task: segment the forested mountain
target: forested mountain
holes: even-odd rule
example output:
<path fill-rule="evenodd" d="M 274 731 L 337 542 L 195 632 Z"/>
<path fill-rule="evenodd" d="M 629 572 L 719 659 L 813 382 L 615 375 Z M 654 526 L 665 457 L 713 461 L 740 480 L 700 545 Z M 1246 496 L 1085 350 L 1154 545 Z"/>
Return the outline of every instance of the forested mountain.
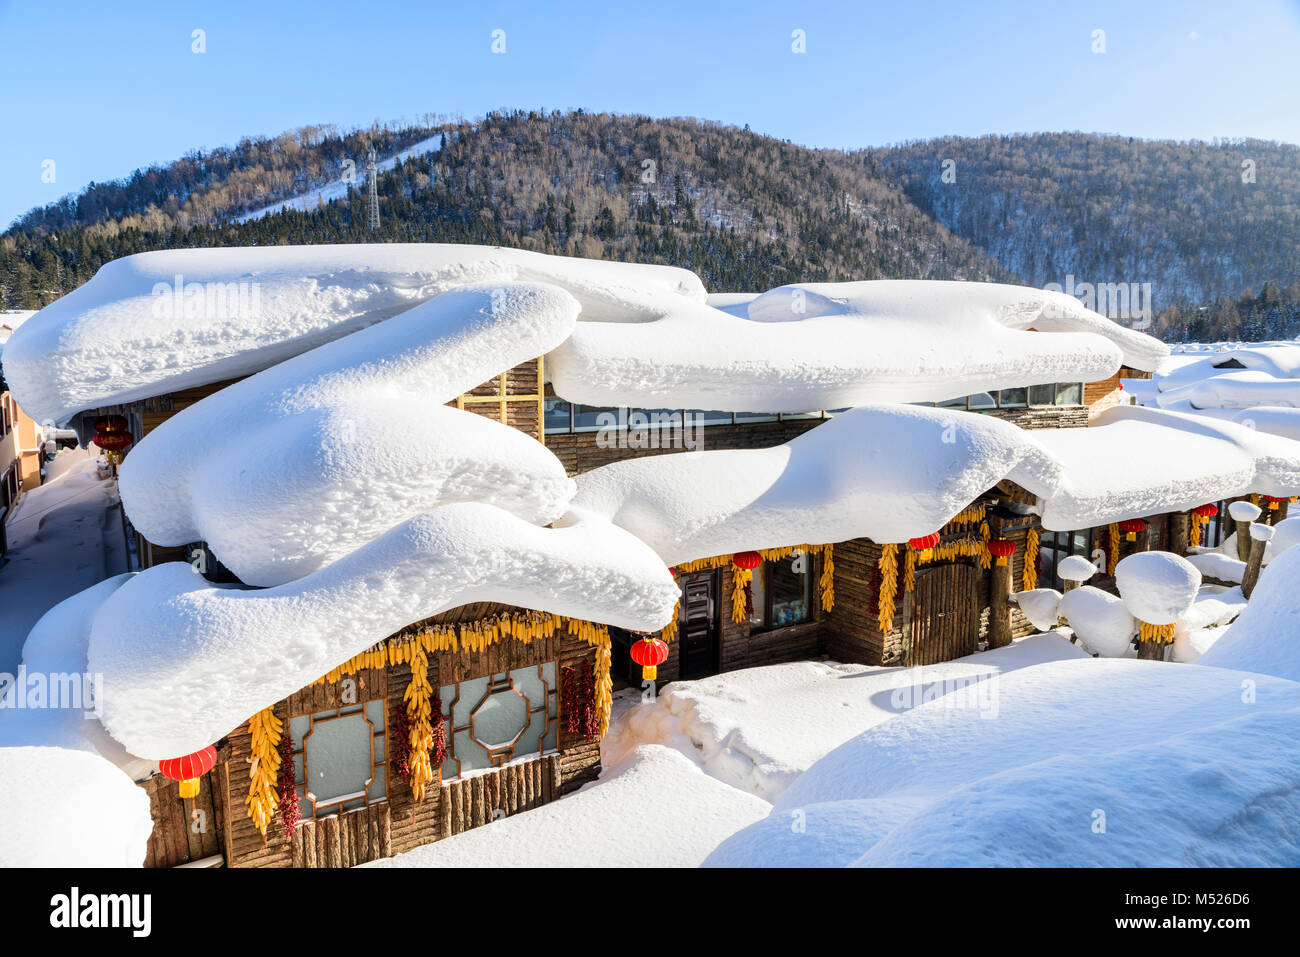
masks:
<path fill-rule="evenodd" d="M 1300 278 L 1300 147 L 1256 140 L 1226 143 L 1156 141 L 1078 133 L 1047 133 L 1030 135 L 946 138 L 853 154 L 866 170 L 897 183 L 921 210 L 984 251 L 1029 284 L 1066 283 L 1066 276 L 1092 283 L 1150 283 L 1158 309 L 1180 302 L 1200 304 L 1261 289 L 1266 281 L 1284 286 Z"/>
<path fill-rule="evenodd" d="M 430 116 L 420 125 L 347 131 L 318 126 L 183 158 L 27 213 L 0 237 L 0 304 L 7 308 L 39 308 L 88 279 L 104 262 L 133 252 L 175 247 L 304 243 L 447 241 L 507 245 L 559 254 L 674 264 L 696 270 L 712 290 L 759 290 L 786 282 L 883 278 L 949 278 L 1029 282 L 1152 283 L 1160 333 L 1169 338 L 1237 338 L 1245 328 L 1290 329 L 1300 268 L 1300 148 L 1272 143 L 1215 144 L 1156 142 L 1080 134 L 947 139 L 851 152 L 807 149 L 730 126 L 690 119 L 576 113 L 502 112 L 473 123 Z M 440 133 L 442 148 L 397 162 L 378 176 L 381 225 L 367 229 L 362 171 L 369 146 L 385 158 Z M 350 160 L 359 176 L 343 197 L 240 222 L 250 212 L 338 179 Z M 1242 159 L 1254 161 L 1254 183 L 1242 182 Z"/>

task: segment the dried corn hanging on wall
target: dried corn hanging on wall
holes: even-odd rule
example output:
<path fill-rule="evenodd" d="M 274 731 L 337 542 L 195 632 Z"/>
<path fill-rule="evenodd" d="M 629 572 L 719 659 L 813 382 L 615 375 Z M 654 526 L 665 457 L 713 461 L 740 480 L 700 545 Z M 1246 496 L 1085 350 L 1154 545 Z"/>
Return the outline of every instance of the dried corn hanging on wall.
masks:
<path fill-rule="evenodd" d="M 1038 575 L 1037 568 L 1039 549 L 1039 538 L 1037 530 L 1031 527 L 1027 532 L 1022 579 L 1023 590 L 1032 590 L 1036 588 Z"/>
<path fill-rule="evenodd" d="M 252 755 L 248 758 L 250 765 L 250 780 L 249 791 L 245 801 L 249 815 L 265 841 L 267 829 L 279 805 L 278 774 L 280 763 L 279 744 L 283 729 L 283 724 L 270 707 L 250 717 L 249 722 Z"/>
<path fill-rule="evenodd" d="M 821 603 L 823 611 L 832 611 L 834 606 L 834 569 L 833 546 L 827 543 L 822 550 L 823 558 L 823 566 L 819 584 L 821 595 Z"/>
<path fill-rule="evenodd" d="M 428 679 L 428 663 L 423 644 L 417 641 L 414 646 L 411 658 L 411 668 L 412 676 L 404 695 L 407 715 L 410 723 L 408 766 L 410 770 L 409 784 L 416 802 L 422 802 L 428 784 L 432 781 L 433 772 L 430 760 L 430 751 L 432 744 L 432 712 L 431 707 L 432 689 Z"/>
<path fill-rule="evenodd" d="M 877 600 L 877 613 L 879 629 L 882 635 L 887 635 L 891 629 L 898 583 L 897 544 L 884 544 L 882 548 L 882 555 L 878 562 L 881 575 L 881 585 Z"/>
<path fill-rule="evenodd" d="M 747 617 L 746 610 L 746 589 L 752 580 L 753 573 L 751 569 L 736 567 L 732 569 L 733 585 L 731 597 L 731 618 L 734 623 L 740 623 L 745 621 Z"/>
<path fill-rule="evenodd" d="M 1120 530 L 1116 522 L 1108 526 L 1108 549 L 1109 567 L 1108 574 L 1114 575 L 1119 561 L 1120 541 Z"/>
<path fill-rule="evenodd" d="M 1162 645 L 1170 643 L 1174 640 L 1176 623 L 1164 625 L 1156 625 L 1139 620 L 1139 640 L 1144 643 L 1154 642 Z"/>

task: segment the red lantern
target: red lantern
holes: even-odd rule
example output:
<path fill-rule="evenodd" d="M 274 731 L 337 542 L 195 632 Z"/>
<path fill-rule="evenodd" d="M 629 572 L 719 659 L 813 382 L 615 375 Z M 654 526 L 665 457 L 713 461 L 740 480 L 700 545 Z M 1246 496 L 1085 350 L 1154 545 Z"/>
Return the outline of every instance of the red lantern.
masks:
<path fill-rule="evenodd" d="M 1145 531 L 1147 524 L 1145 520 L 1141 519 L 1128 519 L 1119 523 L 1120 528 L 1125 532 L 1127 541 L 1135 541 L 1138 533 Z"/>
<path fill-rule="evenodd" d="M 1263 498 L 1268 505 L 1268 509 L 1271 511 L 1279 509 L 1281 503 L 1288 500 L 1285 498 L 1268 495 L 1264 495 Z"/>
<path fill-rule="evenodd" d="M 906 541 L 909 545 L 918 551 L 929 551 L 934 547 L 939 544 L 939 532 L 932 532 L 929 534 L 924 534 L 919 538 L 910 538 Z"/>
<path fill-rule="evenodd" d="M 630 650 L 632 660 L 642 667 L 642 676 L 644 680 L 655 680 L 657 676 L 657 666 L 665 661 L 668 656 L 668 645 L 660 639 L 651 636 L 647 636 L 633 643 Z"/>
<path fill-rule="evenodd" d="M 215 764 L 217 756 L 215 747 L 209 746 L 197 752 L 183 757 L 163 760 L 159 762 L 160 772 L 169 778 L 179 781 L 179 794 L 181 798 L 195 798 L 199 791 L 199 777 L 211 770 Z"/>
<path fill-rule="evenodd" d="M 742 551 L 734 554 L 732 561 L 735 566 L 743 570 L 752 570 L 758 567 L 762 562 L 762 557 L 757 551 Z"/>
<path fill-rule="evenodd" d="M 128 430 L 99 432 L 94 436 L 94 443 L 101 449 L 107 452 L 119 452 L 133 443 L 133 436 Z"/>
<path fill-rule="evenodd" d="M 1009 540 L 1001 538 L 991 540 L 988 544 L 988 550 L 997 560 L 996 564 L 1000 566 L 1006 565 L 1010 556 L 1014 554 L 1016 547 L 1014 543 Z"/>
<path fill-rule="evenodd" d="M 1196 507 L 1193 511 L 1202 519 L 1208 519 L 1218 515 L 1218 510 L 1217 505 L 1213 504 L 1207 504 Z"/>

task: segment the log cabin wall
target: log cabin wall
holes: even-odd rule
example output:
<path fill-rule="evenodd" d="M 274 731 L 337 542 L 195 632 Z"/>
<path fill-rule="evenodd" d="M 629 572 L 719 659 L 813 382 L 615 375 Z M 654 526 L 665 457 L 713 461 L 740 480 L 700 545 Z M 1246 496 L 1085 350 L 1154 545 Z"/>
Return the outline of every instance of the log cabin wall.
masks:
<path fill-rule="evenodd" d="M 544 375 L 544 359 L 539 357 L 516 366 L 461 395 L 446 404 L 495 420 L 537 438 L 541 438 L 540 428 L 544 418 L 543 407 L 542 383 Z"/>
<path fill-rule="evenodd" d="M 555 661 L 557 747 L 541 755 L 517 759 L 496 769 L 476 771 L 444 782 L 441 767 L 435 767 L 423 801 L 417 804 L 408 785 L 391 768 L 391 755 L 386 752 L 386 797 L 358 809 L 312 819 L 311 801 L 302 801 L 303 820 L 291 840 L 276 818 L 268 828 L 265 840 L 247 813 L 252 747 L 248 723 L 242 725 L 221 742 L 217 766 L 203 778 L 199 798 L 182 803 L 174 781 L 157 776 L 141 783 L 149 794 L 155 822 L 145 866 L 172 866 L 219 853 L 229 867 L 345 867 L 400 853 L 548 802 L 596 777 L 600 769 L 599 742 L 569 735 L 565 729 L 559 684 L 564 670 L 595 662 L 595 649 L 564 631 L 526 644 L 505 639 L 482 650 L 429 654 L 428 679 L 432 687 Z M 363 669 L 338 681 L 312 684 L 276 704 L 274 710 L 290 734 L 290 719 L 383 698 L 386 732 L 411 680 L 410 664 L 392 664 L 385 668 Z M 203 831 L 192 827 L 194 809 L 209 814 L 211 827 Z M 459 609 L 422 625 L 467 619 Z"/>

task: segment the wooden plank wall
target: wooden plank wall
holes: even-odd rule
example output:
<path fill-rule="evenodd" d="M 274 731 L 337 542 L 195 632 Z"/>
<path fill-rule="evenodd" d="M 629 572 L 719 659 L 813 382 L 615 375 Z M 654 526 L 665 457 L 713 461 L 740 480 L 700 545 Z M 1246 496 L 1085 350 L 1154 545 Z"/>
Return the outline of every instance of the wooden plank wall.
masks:
<path fill-rule="evenodd" d="M 199 794 L 193 799 L 179 798 L 178 783 L 158 773 L 141 784 L 149 797 L 151 816 L 154 826 L 146 848 L 144 867 L 170 867 L 222 853 L 219 831 L 225 809 L 220 791 L 212 786 L 219 776 L 213 771 L 201 777 Z"/>
<path fill-rule="evenodd" d="M 251 743 L 246 723 L 229 735 L 227 755 L 209 775 L 218 786 L 210 791 L 221 805 L 222 839 L 212 843 L 233 867 L 344 867 L 403 852 L 491 820 L 493 812 L 508 814 L 536 807 L 576 788 L 599 774 L 599 743 L 572 739 L 564 732 L 562 713 L 557 734 L 558 752 L 444 784 L 438 767 L 422 802 L 417 805 L 408 785 L 390 771 L 387 776 L 387 801 L 339 815 L 303 822 L 291 841 L 276 820 L 269 826 L 265 842 L 248 817 L 244 800 L 248 792 Z M 478 652 L 442 653 L 429 657 L 429 679 L 432 686 L 557 660 L 556 684 L 564 667 L 580 667 L 585 659 L 594 663 L 595 650 L 564 632 L 527 644 L 506 640 Z M 386 698 L 390 722 L 394 708 L 400 707 L 411 676 L 409 664 L 357 672 L 355 704 L 378 697 Z M 339 708 L 344 681 L 307 686 L 275 706 L 276 714 L 288 725 L 289 716 Z M 183 862 L 176 859 L 180 819 L 160 816 L 151 844 L 151 867 Z M 310 818 L 310 806 L 304 808 L 304 818 Z"/>
<path fill-rule="evenodd" d="M 541 403 L 535 398 L 521 398 L 506 403 L 506 424 L 536 438 L 540 438 L 539 408 Z M 505 371 L 505 395 L 521 397 L 539 395 L 538 360 L 533 359 Z M 501 405 L 496 402 L 466 402 L 463 406 L 464 410 L 499 421 Z M 498 396 L 501 391 L 501 378 L 497 376 L 468 391 L 464 396 Z M 456 399 L 446 403 L 454 408 L 459 404 Z"/>

